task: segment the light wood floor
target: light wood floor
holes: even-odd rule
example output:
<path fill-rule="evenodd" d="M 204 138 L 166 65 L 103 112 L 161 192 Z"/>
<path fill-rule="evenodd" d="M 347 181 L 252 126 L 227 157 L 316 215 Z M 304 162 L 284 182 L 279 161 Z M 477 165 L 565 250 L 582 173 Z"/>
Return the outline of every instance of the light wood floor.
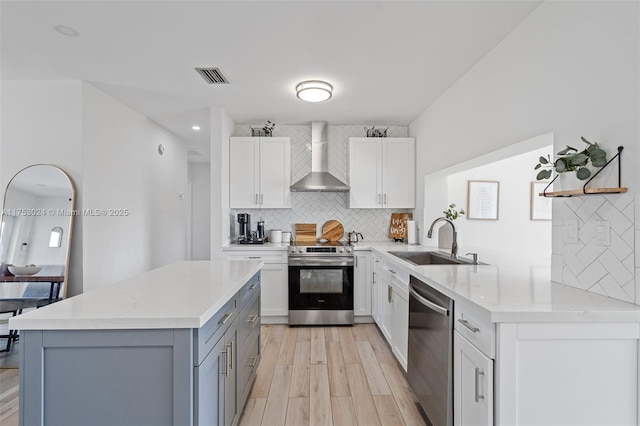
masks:
<path fill-rule="evenodd" d="M 352 327 L 290 327 L 282 325 L 262 326 L 262 359 L 257 372 L 257 377 L 240 421 L 240 426 L 267 425 L 367 425 L 426 425 L 414 403 L 414 397 L 403 372 L 377 328 L 374 324 L 359 324 Z"/>
<path fill-rule="evenodd" d="M 359 324 L 352 327 L 289 327 L 285 325 L 262 325 L 262 359 L 257 372 L 257 377 L 240 421 L 240 426 L 267 425 L 350 425 L 426 425 L 414 403 L 414 398 L 404 374 L 376 326 L 372 324 Z M 18 426 L 18 368 L 0 368 L 0 426 Z"/>
<path fill-rule="evenodd" d="M 18 402 L 18 389 L 19 381 L 17 368 L 0 368 L 0 425 L 5 426 L 18 426 L 18 411 L 19 407 Z"/>

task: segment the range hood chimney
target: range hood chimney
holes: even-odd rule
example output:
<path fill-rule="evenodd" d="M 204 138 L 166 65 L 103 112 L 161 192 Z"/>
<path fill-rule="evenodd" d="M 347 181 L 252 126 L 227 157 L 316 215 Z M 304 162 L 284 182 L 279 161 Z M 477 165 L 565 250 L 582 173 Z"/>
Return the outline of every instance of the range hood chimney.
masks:
<path fill-rule="evenodd" d="M 328 153 L 327 122 L 312 122 L 311 125 L 312 134 L 311 147 L 312 165 L 311 172 L 290 187 L 290 190 L 294 192 L 348 192 L 351 188 L 328 172 Z"/>

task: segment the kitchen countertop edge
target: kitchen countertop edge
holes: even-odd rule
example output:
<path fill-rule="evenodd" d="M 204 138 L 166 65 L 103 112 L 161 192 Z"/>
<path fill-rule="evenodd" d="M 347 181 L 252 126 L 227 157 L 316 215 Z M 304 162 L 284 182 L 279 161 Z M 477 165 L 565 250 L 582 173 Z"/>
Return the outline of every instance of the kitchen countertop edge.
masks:
<path fill-rule="evenodd" d="M 186 261 L 178 262 L 149 271 L 134 277 L 111 284 L 11 318 L 8 327 L 15 330 L 82 330 L 115 329 L 157 329 L 200 328 L 221 309 L 265 263 L 257 260 L 245 261 Z M 182 291 L 175 292 L 175 282 L 180 282 Z"/>

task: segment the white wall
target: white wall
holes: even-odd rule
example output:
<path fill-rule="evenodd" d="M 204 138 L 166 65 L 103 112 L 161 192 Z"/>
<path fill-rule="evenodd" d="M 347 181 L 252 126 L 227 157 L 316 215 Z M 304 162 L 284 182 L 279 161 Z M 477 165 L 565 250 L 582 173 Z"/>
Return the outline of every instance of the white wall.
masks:
<path fill-rule="evenodd" d="M 2 152 L 0 159 L 0 187 L 4 199 L 4 192 L 9 181 L 18 171 L 32 164 L 43 163 L 56 165 L 69 174 L 76 186 L 76 206 L 81 209 L 83 205 L 82 189 L 83 185 L 83 172 L 82 95 L 82 83 L 78 81 L 12 81 L 2 80 L 0 93 L 2 117 L 1 116 L 0 145 Z M 74 295 L 82 292 L 83 238 L 82 219 L 74 221 L 70 267 L 68 295 Z"/>
<path fill-rule="evenodd" d="M 187 191 L 187 162 L 186 145 L 145 117 L 122 104 L 87 83 L 83 84 L 84 125 L 84 209 L 127 209 L 127 216 L 84 217 L 84 290 L 89 290 L 136 275 L 163 264 L 184 259 L 186 255 L 186 206 L 177 193 Z M 160 143 L 166 146 L 165 154 L 160 158 L 157 148 Z"/>
<path fill-rule="evenodd" d="M 187 150 L 186 143 L 170 132 L 147 119 L 146 124 L 145 148 L 144 157 L 150 161 L 151 170 L 149 186 L 146 190 L 151 192 L 151 204 L 147 206 L 147 214 L 150 214 L 150 239 L 147 243 L 150 253 L 150 268 L 155 268 L 178 261 L 187 259 L 187 217 L 189 200 L 187 196 L 188 169 Z M 163 155 L 159 155 L 157 148 L 161 143 L 165 149 Z"/>
<path fill-rule="evenodd" d="M 191 260 L 209 260 L 211 256 L 211 188 L 210 163 L 199 163 L 189 162 L 189 180 L 191 184 L 191 192 L 192 196 L 191 203 Z"/>
<path fill-rule="evenodd" d="M 566 144 L 580 145 L 580 135 L 599 142 L 612 154 L 618 145 L 625 145 L 623 157 L 623 185 L 630 187 L 632 193 L 637 192 L 640 133 L 638 128 L 640 64 L 638 42 L 638 2 L 597 2 L 545 2 L 517 28 L 449 89 L 411 125 L 411 134 L 418 139 L 418 175 L 422 176 L 540 134 L 553 131 L 556 152 Z M 567 253 L 553 251 L 554 279 L 563 280 L 563 266 Z M 595 183 L 599 186 L 617 185 L 615 169 L 609 173 Z M 561 233 L 562 219 L 554 216 L 554 235 Z M 418 200 L 427 206 L 432 200 Z M 423 194 L 422 188 L 418 188 L 418 196 Z"/>
<path fill-rule="evenodd" d="M 465 210 L 466 214 L 455 221 L 458 232 L 458 242 L 461 247 L 469 246 L 486 248 L 492 251 L 512 251 L 528 258 L 551 258 L 551 236 L 552 226 L 551 221 L 530 220 L 531 194 L 531 182 L 536 180 L 533 166 L 539 157 L 552 154 L 552 146 L 543 148 L 448 176 L 448 201 Z M 499 181 L 499 220 L 485 220 L 469 219 L 467 186 L 469 180 Z"/>
<path fill-rule="evenodd" d="M 229 243 L 229 231 L 231 224 L 231 212 L 229 208 L 229 139 L 233 133 L 235 124 L 224 108 L 211 108 L 211 159 L 210 163 L 211 189 L 211 260 L 222 259 L 222 246 Z"/>

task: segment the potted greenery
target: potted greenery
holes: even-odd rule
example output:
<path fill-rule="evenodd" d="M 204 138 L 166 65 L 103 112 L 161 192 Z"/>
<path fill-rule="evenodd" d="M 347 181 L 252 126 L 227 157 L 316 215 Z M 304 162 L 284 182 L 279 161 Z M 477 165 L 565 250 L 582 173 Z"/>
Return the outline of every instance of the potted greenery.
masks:
<path fill-rule="evenodd" d="M 269 137 L 273 136 L 273 131 L 275 127 L 276 124 L 271 122 L 269 119 L 264 125 L 262 128 L 255 128 L 251 127 L 252 132 L 252 136 L 265 136 Z"/>
<path fill-rule="evenodd" d="M 442 212 L 444 213 L 446 218 L 453 221 L 453 220 L 457 219 L 460 215 L 464 215 L 465 214 L 464 209 L 456 210 L 456 204 L 452 203 L 453 204 L 450 204 L 448 209 Z"/>
<path fill-rule="evenodd" d="M 591 166 L 599 168 L 607 164 L 606 152 L 600 148 L 597 142 L 591 142 L 582 137 L 581 140 L 588 145 L 584 150 L 580 151 L 573 147 L 567 145 L 566 148 L 557 153 L 557 159 L 552 162 L 549 156 L 545 157 L 541 156 L 538 163 L 534 168 L 536 170 L 541 169 L 536 176 L 536 180 L 542 180 L 550 178 L 553 171 L 559 174 L 574 171 L 576 172 L 576 177 L 580 180 L 587 180 L 591 175 L 591 170 L 587 167 L 591 162 Z"/>

